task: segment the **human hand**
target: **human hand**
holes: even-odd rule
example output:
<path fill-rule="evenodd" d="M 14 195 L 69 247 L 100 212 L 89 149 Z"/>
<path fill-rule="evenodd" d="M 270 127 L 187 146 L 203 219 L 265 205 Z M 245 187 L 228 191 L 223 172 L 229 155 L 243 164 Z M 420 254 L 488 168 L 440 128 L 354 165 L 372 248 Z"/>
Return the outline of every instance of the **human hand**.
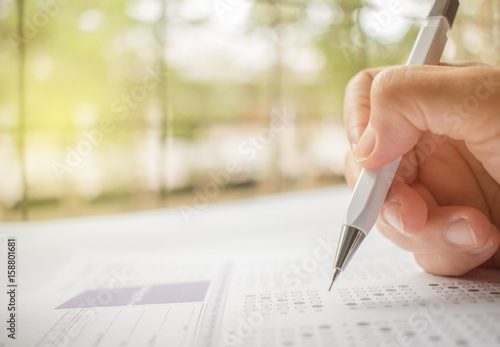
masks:
<path fill-rule="evenodd" d="M 482 264 L 500 268 L 500 68 L 485 66 L 463 67 L 437 66 L 399 66 L 383 69 L 371 69 L 360 72 L 349 83 L 346 90 L 344 113 L 346 130 L 352 150 L 346 155 L 345 170 L 348 183 L 354 185 L 362 168 L 374 169 L 404 155 L 377 222 L 380 231 L 399 246 L 414 253 L 415 258 L 422 268 L 434 274 L 459 276 Z"/>

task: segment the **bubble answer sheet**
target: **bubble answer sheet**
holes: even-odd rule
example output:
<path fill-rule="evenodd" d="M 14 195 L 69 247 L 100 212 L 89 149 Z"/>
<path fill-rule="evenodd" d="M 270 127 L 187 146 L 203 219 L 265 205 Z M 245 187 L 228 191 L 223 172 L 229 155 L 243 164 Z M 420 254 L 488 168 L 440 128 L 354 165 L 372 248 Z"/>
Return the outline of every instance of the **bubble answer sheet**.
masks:
<path fill-rule="evenodd" d="M 333 259 L 340 230 L 342 216 L 350 194 L 347 186 L 268 196 L 228 203 L 208 205 L 193 214 L 192 210 L 175 208 L 108 216 L 37 222 L 0 224 L 0 313 L 3 328 L 0 332 L 0 346 L 104 346 L 188 346 L 496 346 L 500 345 L 500 271 L 480 268 L 460 278 L 434 276 L 423 272 L 414 261 L 412 255 L 395 247 L 375 230 L 369 236 L 350 265 L 328 293 Z M 16 276 L 8 278 L 8 254 L 15 254 Z M 9 323 L 11 306 L 15 307 L 14 323 Z M 14 240 L 15 251 L 9 250 L 9 240 Z M 15 296 L 8 294 L 14 288 Z"/>

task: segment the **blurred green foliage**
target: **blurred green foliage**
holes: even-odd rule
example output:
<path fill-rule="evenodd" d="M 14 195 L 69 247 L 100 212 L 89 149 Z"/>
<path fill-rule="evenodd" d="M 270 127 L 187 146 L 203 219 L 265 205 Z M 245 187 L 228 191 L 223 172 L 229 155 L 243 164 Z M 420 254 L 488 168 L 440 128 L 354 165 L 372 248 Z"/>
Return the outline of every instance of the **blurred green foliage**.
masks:
<path fill-rule="evenodd" d="M 21 191 L 29 191 L 29 201 L 68 201 L 81 194 L 87 200 L 128 196 L 146 206 L 144 195 L 161 193 L 164 197 L 168 168 L 182 164 L 188 168 L 176 173 L 180 183 L 168 190 L 188 191 L 206 181 L 199 169 L 223 157 L 224 148 L 213 148 L 214 153 L 200 155 L 209 139 L 224 140 L 242 129 L 256 129 L 267 126 L 274 109 L 288 109 L 295 113 L 298 130 L 292 149 L 314 140 L 324 120 L 341 119 L 345 86 L 353 75 L 363 68 L 404 63 L 411 49 L 423 15 L 405 12 L 392 16 L 399 21 L 402 36 L 389 42 L 370 34 L 362 18 L 370 10 L 384 10 L 385 1 L 337 0 L 312 1 L 300 0 L 209 0 L 123 0 L 113 1 L 51 0 L 29 1 L 0 0 L 0 82 L 0 150 L 4 150 L 0 167 L 14 179 L 0 184 L 0 197 L 6 209 L 20 205 Z M 493 22 L 498 5 L 490 0 L 479 3 L 464 0 L 452 34 L 453 57 L 488 60 L 473 50 L 476 43 L 466 31 L 473 27 L 479 33 L 496 27 Z M 69 151 L 75 150 L 89 131 L 100 128 L 104 120 L 110 124 L 112 131 L 104 132 L 92 152 L 96 154 L 82 160 L 82 167 L 71 171 L 61 180 L 56 180 L 53 170 L 53 163 L 67 161 Z M 283 186 L 282 182 L 297 180 L 296 173 L 289 177 L 280 171 L 277 159 L 281 152 L 274 147 L 269 149 L 268 167 L 263 169 L 254 162 L 239 182 L 264 182 L 263 186 Z M 178 140 L 183 149 L 173 163 L 167 164 L 169 141 Z M 25 166 L 19 164 L 19 152 L 14 149 L 24 134 Z M 19 90 L 20 69 L 24 70 L 24 90 Z M 460 36 L 469 37 L 471 48 L 463 47 Z M 415 0 L 406 3 L 430 7 L 431 1 L 420 2 Z M 24 66 L 18 51 L 22 41 L 25 51 Z M 24 98 L 25 115 L 20 114 L 20 96 Z M 22 135 L 18 126 L 23 116 L 26 125 Z M 27 176 L 26 186 L 17 178 L 22 172 Z M 217 125 L 229 125 L 224 133 Z M 315 186 L 306 179 L 303 186 Z M 390 21 L 383 30 L 395 25 Z M 20 166 L 20 173 L 11 168 Z"/>

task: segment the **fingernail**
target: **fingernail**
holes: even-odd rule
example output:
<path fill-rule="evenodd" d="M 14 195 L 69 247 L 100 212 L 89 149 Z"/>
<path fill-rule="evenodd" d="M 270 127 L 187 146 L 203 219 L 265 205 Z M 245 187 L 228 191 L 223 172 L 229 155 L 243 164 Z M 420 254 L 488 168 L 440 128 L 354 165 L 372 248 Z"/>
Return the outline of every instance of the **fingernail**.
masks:
<path fill-rule="evenodd" d="M 388 224 L 397 230 L 404 233 L 404 229 L 401 214 L 401 207 L 402 207 L 400 203 L 396 201 L 393 201 L 386 204 L 384 210 L 384 218 Z"/>
<path fill-rule="evenodd" d="M 468 253 L 475 255 L 484 253 L 488 252 L 492 249 L 493 245 L 493 242 L 491 238 L 490 238 L 487 243 L 478 249 L 473 250 Z"/>
<path fill-rule="evenodd" d="M 375 144 L 376 140 L 376 136 L 370 124 L 368 124 L 360 139 L 355 147 L 354 152 L 354 156 L 357 161 L 362 161 L 367 159 L 373 151 Z"/>
<path fill-rule="evenodd" d="M 448 241 L 453 244 L 459 246 L 473 246 L 477 245 L 477 240 L 475 234 L 472 229 L 469 223 L 464 219 L 459 219 L 452 222 L 447 228 L 445 232 L 445 236 Z"/>

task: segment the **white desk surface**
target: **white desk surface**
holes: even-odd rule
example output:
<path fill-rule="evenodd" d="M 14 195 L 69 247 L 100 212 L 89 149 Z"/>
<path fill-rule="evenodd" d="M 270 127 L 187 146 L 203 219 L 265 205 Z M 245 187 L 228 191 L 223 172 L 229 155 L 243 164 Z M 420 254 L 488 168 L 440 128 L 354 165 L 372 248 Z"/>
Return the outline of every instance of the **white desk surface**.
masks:
<path fill-rule="evenodd" d="M 40 284 L 39 276 L 47 280 L 53 272 L 57 272 L 62 262 L 68 261 L 75 252 L 91 251 L 93 252 L 128 251 L 136 253 L 145 252 L 158 252 L 174 256 L 206 255 L 220 254 L 235 255 L 259 253 L 271 255 L 285 251 L 298 255 L 307 255 L 315 243 L 315 237 L 324 235 L 336 240 L 340 231 L 339 225 L 349 198 L 349 189 L 345 186 L 331 188 L 311 190 L 265 196 L 242 200 L 209 205 L 196 216 L 191 218 L 190 222 L 186 222 L 179 208 L 173 208 L 143 211 L 132 213 L 35 222 L 0 223 L 0 233 L 18 237 L 21 256 L 28 256 L 38 262 L 23 264 L 23 280 L 35 286 Z"/>

